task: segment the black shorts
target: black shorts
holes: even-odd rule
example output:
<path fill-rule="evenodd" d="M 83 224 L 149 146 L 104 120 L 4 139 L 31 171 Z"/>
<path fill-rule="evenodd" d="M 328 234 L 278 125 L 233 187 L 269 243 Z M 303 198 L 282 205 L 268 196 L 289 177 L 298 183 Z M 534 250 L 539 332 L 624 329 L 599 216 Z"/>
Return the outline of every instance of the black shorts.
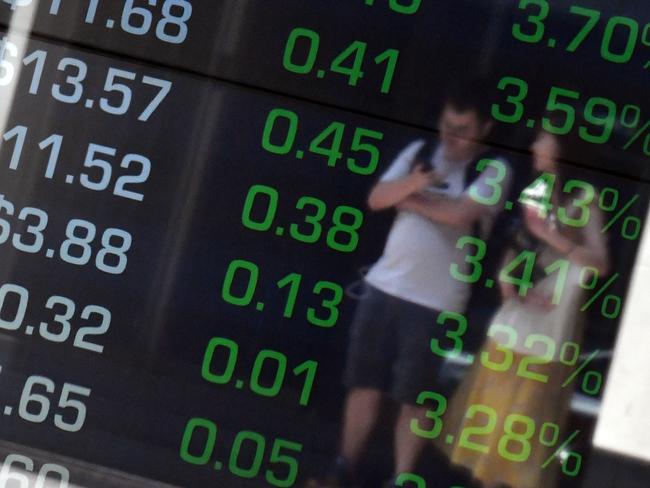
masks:
<path fill-rule="evenodd" d="M 431 339 L 436 335 L 444 335 L 444 328 L 435 323 L 440 312 L 387 294 L 367 284 L 369 291 L 360 301 L 350 331 L 350 341 L 344 375 L 344 384 L 349 388 L 372 388 L 384 391 L 400 403 L 414 404 L 419 393 L 424 390 L 434 390 L 443 359 L 432 352 L 430 347 Z"/>

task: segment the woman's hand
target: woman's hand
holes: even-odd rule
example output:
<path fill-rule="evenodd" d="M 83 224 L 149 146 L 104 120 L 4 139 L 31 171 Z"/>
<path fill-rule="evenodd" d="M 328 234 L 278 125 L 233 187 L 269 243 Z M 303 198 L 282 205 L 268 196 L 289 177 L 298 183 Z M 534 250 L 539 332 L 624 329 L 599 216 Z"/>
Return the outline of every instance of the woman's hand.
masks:
<path fill-rule="evenodd" d="M 561 233 L 553 222 L 540 216 L 538 208 L 534 206 L 524 205 L 524 220 L 526 227 L 534 236 L 543 241 L 556 250 L 567 257 L 578 248 L 578 244 Z"/>
<path fill-rule="evenodd" d="M 504 281 L 498 280 L 502 300 L 504 302 L 510 299 L 515 298 L 519 298 L 519 296 L 515 286 L 510 283 L 502 282 Z"/>
<path fill-rule="evenodd" d="M 557 232 L 554 226 L 551 225 L 548 219 L 544 218 L 540 215 L 540 211 L 538 207 L 531 205 L 524 205 L 524 222 L 528 230 L 536 237 L 548 243 L 550 242 Z"/>
<path fill-rule="evenodd" d="M 552 310 L 554 306 L 552 302 L 552 298 L 550 295 L 538 293 L 533 291 L 527 293 L 526 297 L 522 297 L 522 301 L 528 306 L 530 306 L 541 309 L 548 312 Z"/>
<path fill-rule="evenodd" d="M 550 311 L 553 307 L 551 296 L 532 291 L 528 291 L 525 296 L 520 296 L 515 286 L 510 283 L 504 283 L 503 281 L 499 281 L 502 300 L 504 302 L 511 299 L 515 299 L 528 306 L 539 308 L 546 311 Z"/>

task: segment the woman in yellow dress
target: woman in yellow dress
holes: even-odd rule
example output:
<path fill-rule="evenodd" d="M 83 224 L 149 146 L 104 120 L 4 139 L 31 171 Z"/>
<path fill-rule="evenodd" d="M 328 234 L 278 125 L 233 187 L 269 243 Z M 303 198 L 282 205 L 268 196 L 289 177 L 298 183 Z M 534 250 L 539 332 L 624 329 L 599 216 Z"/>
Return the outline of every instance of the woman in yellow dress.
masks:
<path fill-rule="evenodd" d="M 565 429 L 573 386 L 561 386 L 578 365 L 570 366 L 577 358 L 582 336 L 582 314 L 579 309 L 585 300 L 583 284 L 608 272 L 607 246 L 602 232 L 603 218 L 596 204 L 598 198 L 592 185 L 580 180 L 562 178 L 563 169 L 556 163 L 562 154 L 562 140 L 548 133 L 540 132 L 532 147 L 534 172 L 542 177 L 522 193 L 522 222 L 503 263 L 514 277 L 520 277 L 531 256 L 535 261 L 530 288 L 522 297 L 516 285 L 502 275 L 500 281 L 503 303 L 491 322 L 484 345 L 450 401 L 444 417 L 444 430 L 438 438 L 439 445 L 447 452 L 452 463 L 469 469 L 485 488 L 505 487 L 520 488 L 552 488 L 555 484 L 557 463 L 543 468 L 544 463 L 570 434 Z M 520 259 L 520 266 L 507 266 L 520 255 L 532 252 L 527 259 Z M 540 434 L 545 439 L 546 447 L 539 440 Z"/>

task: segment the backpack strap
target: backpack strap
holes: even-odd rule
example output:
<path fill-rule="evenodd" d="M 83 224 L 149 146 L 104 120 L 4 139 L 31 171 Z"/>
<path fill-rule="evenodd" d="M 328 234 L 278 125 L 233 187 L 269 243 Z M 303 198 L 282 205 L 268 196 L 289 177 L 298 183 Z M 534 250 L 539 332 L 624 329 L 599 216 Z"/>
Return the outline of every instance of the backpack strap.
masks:
<path fill-rule="evenodd" d="M 494 153 L 488 152 L 478 156 L 468 163 L 465 168 L 463 178 L 463 190 L 467 190 L 468 187 L 480 177 L 481 173 L 477 168 L 478 163 L 484 159 L 497 159 L 498 155 Z M 410 165 L 409 171 L 412 171 L 419 163 L 425 166 L 429 166 L 437 148 L 437 144 L 430 140 L 427 140 L 418 151 L 413 158 Z M 475 221 L 472 225 L 471 234 L 476 237 L 481 237 L 483 233 L 481 227 L 481 221 Z M 439 185 L 446 188 L 446 183 Z"/>
<path fill-rule="evenodd" d="M 480 177 L 481 173 L 477 168 L 479 162 L 484 159 L 498 159 L 498 155 L 494 153 L 489 152 L 481 154 L 475 158 L 465 167 L 464 180 L 464 190 L 466 190 Z M 472 225 L 472 235 L 480 238 L 489 236 L 483 236 L 484 233 L 480 221 L 475 221 Z"/>
<path fill-rule="evenodd" d="M 481 173 L 477 168 L 478 164 L 481 160 L 488 159 L 499 159 L 498 154 L 490 152 L 486 152 L 478 156 L 474 159 L 466 166 L 464 176 L 464 189 L 466 189 L 475 181 L 480 177 Z"/>
<path fill-rule="evenodd" d="M 426 166 L 430 166 L 436 147 L 436 145 L 431 140 L 426 140 L 422 146 L 415 155 L 412 160 L 410 165 L 409 172 L 411 172 L 418 164 L 422 164 Z"/>
<path fill-rule="evenodd" d="M 434 156 L 437 146 L 438 145 L 429 140 L 424 143 L 413 158 L 408 172 L 412 172 L 415 167 L 419 164 L 423 165 L 428 168 L 431 167 L 431 162 Z M 443 182 L 433 185 L 437 188 L 444 190 L 448 188 L 448 184 L 446 182 Z"/>

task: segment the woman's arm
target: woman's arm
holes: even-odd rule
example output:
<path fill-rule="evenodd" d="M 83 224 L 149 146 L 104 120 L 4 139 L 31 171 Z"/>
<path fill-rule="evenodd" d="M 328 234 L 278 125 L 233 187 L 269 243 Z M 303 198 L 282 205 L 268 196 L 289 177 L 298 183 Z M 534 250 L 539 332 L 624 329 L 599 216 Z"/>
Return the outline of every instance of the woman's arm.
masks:
<path fill-rule="evenodd" d="M 509 299 L 518 297 L 518 292 L 516 288 L 513 284 L 505 282 L 499 279 L 498 281 L 501 294 L 502 301 L 505 301 Z M 501 264 L 498 269 L 499 270 L 503 269 L 505 266 L 515 258 L 515 253 L 513 249 L 509 248 L 505 253 Z"/>
<path fill-rule="evenodd" d="M 524 209 L 526 226 L 534 235 L 548 244 L 568 259 L 578 264 L 595 268 L 602 275 L 606 274 L 609 268 L 606 239 L 601 230 L 603 223 L 602 211 L 593 203 L 589 208 L 590 214 L 587 225 L 582 228 L 582 242 L 579 243 L 561 233 L 556 226 L 549 225 L 548 221 L 539 217 L 537 208 L 529 207 Z"/>
<path fill-rule="evenodd" d="M 594 204 L 590 206 L 590 217 L 588 223 L 583 229 L 583 243 L 570 251 L 567 257 L 572 260 L 584 266 L 591 266 L 597 269 L 600 275 L 604 275 L 608 273 L 610 265 L 608 257 L 607 242 L 606 235 L 601 231 L 605 224 L 603 213 L 597 205 Z M 594 201 L 598 201 L 597 197 Z"/>

